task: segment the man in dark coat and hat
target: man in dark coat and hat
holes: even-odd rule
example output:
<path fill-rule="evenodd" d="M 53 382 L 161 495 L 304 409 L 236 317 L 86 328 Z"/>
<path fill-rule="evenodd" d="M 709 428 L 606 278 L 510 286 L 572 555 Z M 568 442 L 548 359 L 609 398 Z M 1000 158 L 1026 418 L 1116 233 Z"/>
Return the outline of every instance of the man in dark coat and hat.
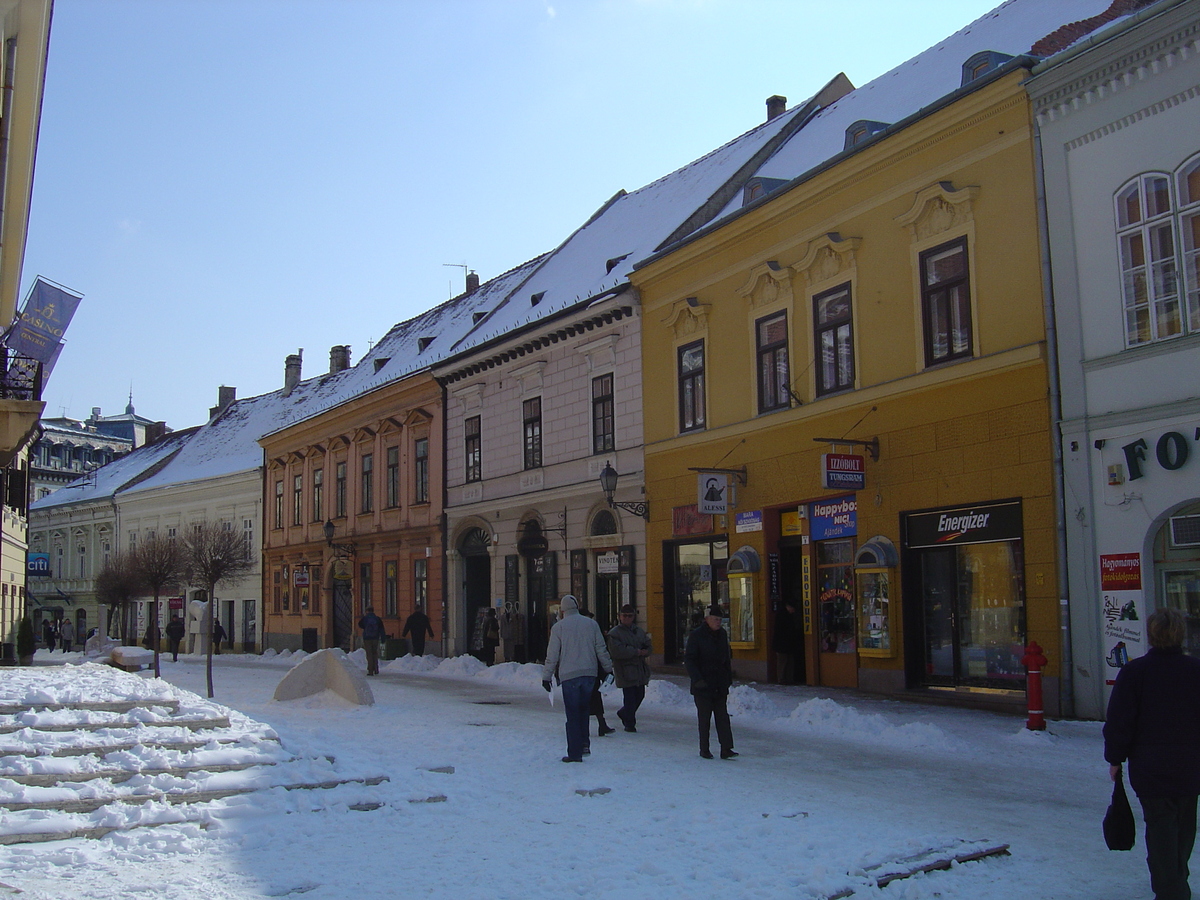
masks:
<path fill-rule="evenodd" d="M 1184 654 L 1182 647 L 1188 625 L 1182 611 L 1162 607 L 1149 616 L 1146 629 L 1151 650 L 1121 668 L 1113 687 L 1104 727 L 1105 755 L 1113 782 L 1120 776 L 1121 765 L 1128 761 L 1130 784 L 1143 807 L 1148 869 L 1156 900 L 1190 900 L 1189 863 L 1196 834 L 1197 797 L 1200 793 L 1200 660 Z"/>
<path fill-rule="evenodd" d="M 697 711 L 699 735 L 700 757 L 707 759 L 713 758 L 710 748 L 710 721 L 715 721 L 721 759 L 730 759 L 738 756 L 733 747 L 733 738 L 727 706 L 728 693 L 732 683 L 732 657 L 728 636 L 722 625 L 723 615 L 719 605 L 713 604 L 700 625 L 691 632 L 686 643 L 685 662 L 691 682 L 691 692 Z"/>

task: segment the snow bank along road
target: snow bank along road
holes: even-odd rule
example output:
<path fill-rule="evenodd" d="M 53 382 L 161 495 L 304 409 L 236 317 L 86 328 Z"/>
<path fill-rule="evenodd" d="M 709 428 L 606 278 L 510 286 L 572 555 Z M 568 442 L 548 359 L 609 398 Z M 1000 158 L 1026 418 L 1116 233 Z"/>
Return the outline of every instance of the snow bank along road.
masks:
<path fill-rule="evenodd" d="M 127 696 L 152 701 L 143 717 L 175 718 L 190 711 L 229 719 L 229 733 L 168 760 L 162 748 L 115 749 L 88 757 L 96 770 L 115 766 L 130 753 L 145 770 L 113 786 L 156 795 L 145 804 L 119 804 L 87 822 L 114 829 L 102 837 L 0 846 L 0 880 L 31 898 L 392 898 L 400 894 L 452 898 L 826 898 L 853 892 L 852 897 L 1010 899 L 1016 896 L 1113 900 L 1149 895 L 1141 852 L 1109 853 L 1098 829 L 1108 794 L 1098 723 L 1053 722 L 1048 734 L 1027 733 L 1018 719 L 959 709 L 931 708 L 803 688 L 737 686 L 730 700 L 739 759 L 706 761 L 698 758 L 692 707 L 684 688 L 668 680 L 653 681 L 635 733 L 592 738 L 592 754 L 583 765 L 562 766 L 563 714 L 540 689 L 540 667 L 507 664 L 487 669 L 472 659 L 404 658 L 370 680 L 377 704 L 356 708 L 329 694 L 283 704 L 270 697 L 293 657 L 218 659 L 215 705 L 204 700 L 203 660 L 187 657 L 163 665 L 163 681 L 92 665 L 0 670 L 0 703 L 108 701 Z M 22 766 L 52 774 L 65 758 L 47 755 L 58 743 L 93 740 L 23 727 L 0 738 L 0 835 L 67 824 L 61 817 L 98 814 L 29 808 L 35 790 L 65 792 L 82 801 L 108 777 L 52 784 L 12 778 Z M 923 851 L 1009 843 L 1011 853 L 875 887 L 877 877 Z M 256 754 L 303 769 L 308 782 L 347 782 L 327 790 L 286 790 L 298 778 L 274 767 L 232 768 Z M 168 794 L 204 787 L 215 792 L 235 783 L 250 791 L 172 803 Z M 621 695 L 617 690 L 605 698 L 611 722 Z M 35 712 L 44 725 L 67 712 Z"/>

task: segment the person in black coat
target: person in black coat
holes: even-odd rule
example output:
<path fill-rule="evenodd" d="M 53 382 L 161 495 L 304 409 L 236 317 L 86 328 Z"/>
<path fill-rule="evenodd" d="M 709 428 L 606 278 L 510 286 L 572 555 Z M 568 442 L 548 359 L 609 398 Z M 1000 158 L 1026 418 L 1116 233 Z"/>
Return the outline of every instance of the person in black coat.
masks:
<path fill-rule="evenodd" d="M 1183 654 L 1182 646 L 1186 633 L 1186 619 L 1181 611 L 1164 607 L 1153 612 L 1146 622 L 1150 651 L 1129 663 L 1119 671 L 1109 702 L 1104 730 L 1105 755 L 1113 782 L 1120 777 L 1121 765 L 1128 761 L 1130 783 L 1143 808 L 1148 869 L 1156 900 L 1186 900 L 1191 897 L 1188 865 L 1196 834 L 1197 797 L 1200 793 L 1200 660 Z"/>
<path fill-rule="evenodd" d="M 426 636 L 435 637 L 428 616 L 424 613 L 421 605 L 417 604 L 413 612 L 406 620 L 400 637 L 411 637 L 412 647 L 412 654 L 416 656 L 423 656 L 425 647 Z"/>
<path fill-rule="evenodd" d="M 713 604 L 701 624 L 691 632 L 686 643 L 685 662 L 691 682 L 691 692 L 697 710 L 700 756 L 706 759 L 713 759 L 710 747 L 710 720 L 715 720 L 721 759 L 730 759 L 738 755 L 733 748 L 733 738 L 727 706 L 728 693 L 732 683 L 732 657 L 728 636 L 722 626 L 722 613 L 719 605 Z"/>
<path fill-rule="evenodd" d="M 181 641 L 185 633 L 185 625 L 178 615 L 173 615 L 170 622 L 165 627 L 165 633 L 169 641 L 170 651 L 172 653 L 174 662 L 178 662 L 178 655 Z"/>

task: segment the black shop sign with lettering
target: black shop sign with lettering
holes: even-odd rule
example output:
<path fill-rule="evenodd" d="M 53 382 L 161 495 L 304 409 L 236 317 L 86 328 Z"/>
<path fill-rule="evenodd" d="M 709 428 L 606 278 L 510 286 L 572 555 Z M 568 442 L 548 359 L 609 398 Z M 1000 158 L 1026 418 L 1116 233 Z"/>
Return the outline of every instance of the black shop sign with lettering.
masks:
<path fill-rule="evenodd" d="M 935 547 L 948 545 L 993 542 L 1021 539 L 1022 533 L 1021 500 L 1013 499 L 994 503 L 952 508 L 909 514 L 906 518 L 906 543 L 909 548 Z"/>

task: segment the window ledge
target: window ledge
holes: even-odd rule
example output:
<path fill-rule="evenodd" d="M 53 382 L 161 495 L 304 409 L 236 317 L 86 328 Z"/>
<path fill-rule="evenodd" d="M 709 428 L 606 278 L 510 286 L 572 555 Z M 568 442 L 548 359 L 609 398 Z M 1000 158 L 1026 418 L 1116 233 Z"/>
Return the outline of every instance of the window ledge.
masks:
<path fill-rule="evenodd" d="M 1083 371 L 1088 372 L 1125 364 L 1133 360 L 1155 357 L 1176 352 L 1182 349 L 1194 349 L 1200 345 L 1200 332 L 1159 340 L 1123 349 L 1117 353 L 1082 361 Z"/>

